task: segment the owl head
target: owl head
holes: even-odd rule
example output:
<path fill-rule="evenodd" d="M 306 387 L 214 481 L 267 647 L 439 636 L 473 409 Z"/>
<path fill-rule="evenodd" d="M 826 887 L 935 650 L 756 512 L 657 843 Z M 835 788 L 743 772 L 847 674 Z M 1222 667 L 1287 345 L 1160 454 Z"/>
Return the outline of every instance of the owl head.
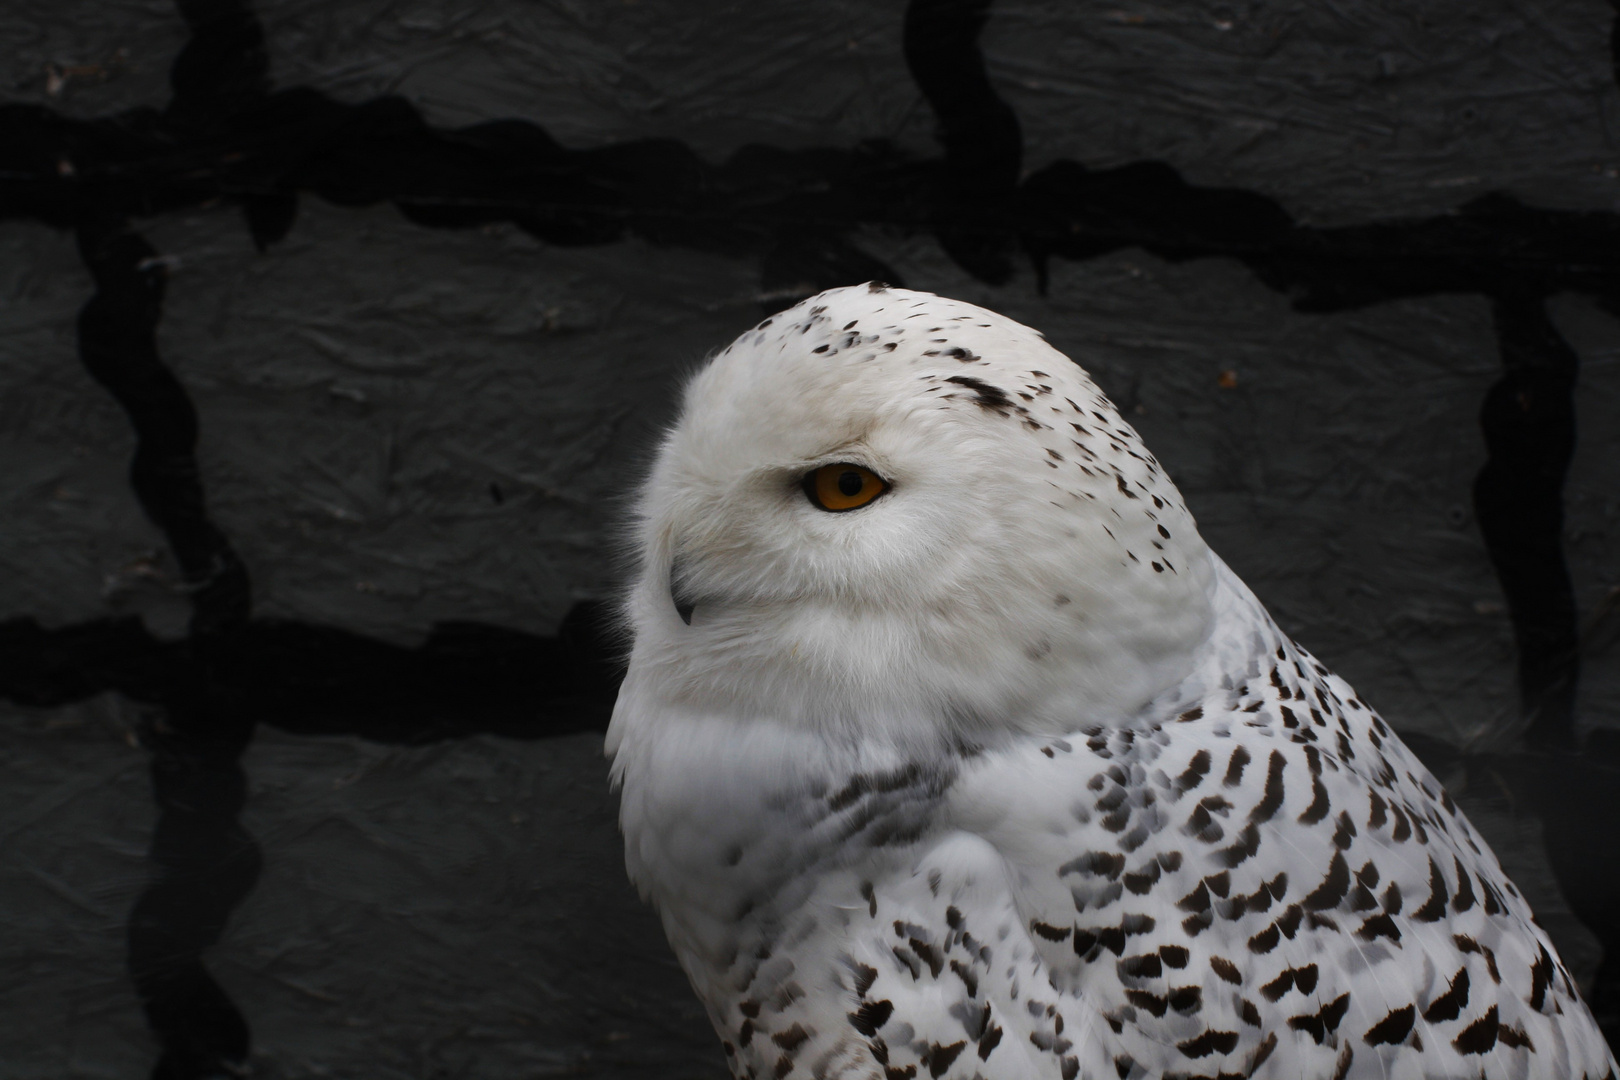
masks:
<path fill-rule="evenodd" d="M 982 741 L 1004 731 L 1062 731 L 1126 716 L 1185 675 L 1193 653 L 1211 630 L 1212 559 L 1172 482 L 1089 376 L 1033 330 L 981 307 L 872 282 L 822 293 L 746 331 L 693 376 L 640 494 L 632 528 L 636 570 L 625 608 L 634 644 L 614 729 L 638 716 L 678 710 L 745 725 L 772 722 L 858 739 Z"/>

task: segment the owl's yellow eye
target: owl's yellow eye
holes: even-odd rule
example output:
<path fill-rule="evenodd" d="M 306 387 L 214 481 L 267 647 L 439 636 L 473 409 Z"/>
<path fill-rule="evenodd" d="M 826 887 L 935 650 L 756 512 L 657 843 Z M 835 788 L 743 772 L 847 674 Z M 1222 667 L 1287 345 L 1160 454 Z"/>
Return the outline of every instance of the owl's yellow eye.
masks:
<path fill-rule="evenodd" d="M 870 470 L 858 465 L 847 463 L 834 463 L 820 467 L 805 476 L 803 482 L 804 490 L 811 503 L 821 509 L 833 512 L 844 512 L 865 506 L 889 489 L 889 484 Z"/>

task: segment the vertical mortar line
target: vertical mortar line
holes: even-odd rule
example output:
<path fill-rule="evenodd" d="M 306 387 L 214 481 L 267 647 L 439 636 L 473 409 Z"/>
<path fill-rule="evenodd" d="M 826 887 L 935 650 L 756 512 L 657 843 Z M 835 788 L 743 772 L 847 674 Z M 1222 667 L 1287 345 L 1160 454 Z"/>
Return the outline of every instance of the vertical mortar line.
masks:
<path fill-rule="evenodd" d="M 78 315 L 79 355 L 88 372 L 114 396 L 130 419 L 138 441 L 128 474 L 135 494 L 147 516 L 164 532 L 192 595 L 192 632 L 203 633 L 245 621 L 250 610 L 250 587 L 246 570 L 222 533 L 206 516 L 205 498 L 195 458 L 198 416 L 182 385 L 158 356 L 155 339 L 166 283 L 166 271 L 154 248 L 120 217 L 93 207 L 81 211 L 76 232 L 80 254 L 98 289 Z"/>
<path fill-rule="evenodd" d="M 233 632 L 249 619 L 250 592 L 247 572 L 222 534 L 208 519 L 195 457 L 198 418 L 185 390 L 157 353 L 155 333 L 161 313 L 165 272 L 153 248 L 118 215 L 86 202 L 80 205 L 77 236 L 81 256 L 97 287 L 78 317 L 79 355 L 88 372 L 124 407 L 137 436 L 129 480 L 145 513 L 163 530 L 193 594 L 190 633 L 182 648 L 193 663 L 174 665 L 173 672 L 192 671 L 167 688 L 166 707 L 145 725 L 142 742 L 152 753 L 153 792 L 160 811 L 149 854 L 154 875 L 131 910 L 127 931 L 128 964 L 147 1017 L 163 1048 L 153 1077 L 186 1080 L 245 1065 L 250 1041 L 248 1025 L 202 964 L 201 954 L 218 940 L 231 911 L 252 887 L 260 866 L 259 848 L 237 822 L 247 786 L 238 761 L 253 729 L 208 672 Z"/>
<path fill-rule="evenodd" d="M 79 317 L 81 354 L 86 367 L 123 405 L 138 436 L 130 479 L 145 512 L 164 532 L 191 592 L 192 618 L 183 651 L 189 663 L 177 665 L 164 710 L 143 728 L 143 743 L 152 753 L 153 791 L 159 810 L 150 850 L 154 875 L 130 911 L 127 942 L 130 973 L 161 1049 L 153 1080 L 188 1080 L 244 1070 L 252 1041 L 248 1023 L 202 963 L 202 954 L 218 942 L 233 908 L 250 892 L 261 867 L 261 850 L 237 821 L 247 793 L 240 757 L 253 736 L 253 722 L 213 672 L 226 663 L 231 637 L 250 619 L 251 589 L 247 571 L 222 532 L 209 519 L 196 457 L 197 413 L 182 385 L 162 362 L 154 339 L 162 310 L 164 272 L 151 246 L 122 219 L 84 202 L 77 226 L 81 253 L 98 289 Z M 171 136 L 181 140 L 226 132 L 237 114 L 269 91 L 268 60 L 261 28 L 246 0 L 176 0 L 191 35 L 170 68 L 173 97 L 162 119 Z M 267 226 L 253 204 L 243 204 L 257 241 L 273 233 L 285 210 Z"/>
<path fill-rule="evenodd" d="M 1610 0 L 1611 6 L 1615 9 L 1616 17 L 1611 26 L 1610 43 L 1612 73 L 1617 85 L 1620 85 L 1620 0 Z"/>
<path fill-rule="evenodd" d="M 1518 653 L 1518 679 L 1526 738 L 1534 748 L 1549 750 L 1575 749 L 1575 693 L 1579 669 L 1577 613 L 1573 587 L 1563 550 L 1563 485 L 1576 444 L 1574 396 L 1578 369 L 1578 355 L 1559 334 L 1546 311 L 1546 296 L 1539 290 L 1509 286 L 1498 291 L 1491 303 L 1504 372 L 1488 392 L 1479 417 L 1489 457 L 1474 482 L 1473 497 L 1478 522 L 1510 609 Z"/>
<path fill-rule="evenodd" d="M 1016 240 L 1014 205 L 1022 164 L 1022 131 L 1014 110 L 995 93 L 978 39 L 989 18 L 990 0 L 911 0 L 904 15 L 904 53 L 910 73 L 937 117 L 945 159 L 935 175 L 931 193 L 933 229 L 948 253 L 971 274 L 992 284 L 1004 284 L 1013 275 L 1009 253 Z"/>

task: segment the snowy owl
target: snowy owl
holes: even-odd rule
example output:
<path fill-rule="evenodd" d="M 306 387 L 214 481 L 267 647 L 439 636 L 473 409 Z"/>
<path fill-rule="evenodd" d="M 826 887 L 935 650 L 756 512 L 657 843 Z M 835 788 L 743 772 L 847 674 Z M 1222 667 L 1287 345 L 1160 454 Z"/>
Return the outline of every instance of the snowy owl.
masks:
<path fill-rule="evenodd" d="M 1280 631 L 1251 592 L 1204 543 L 1173 482 L 1089 376 L 1028 327 L 973 305 L 874 283 L 823 293 L 748 330 L 693 377 L 641 495 L 634 527 L 639 572 L 626 603 L 634 648 L 607 738 L 631 878 L 655 907 L 738 1078 L 813 1080 L 1239 1078 L 1591 1078 L 1614 1076 L 1615 1060 L 1526 902 L 1446 792 L 1352 688 Z"/>

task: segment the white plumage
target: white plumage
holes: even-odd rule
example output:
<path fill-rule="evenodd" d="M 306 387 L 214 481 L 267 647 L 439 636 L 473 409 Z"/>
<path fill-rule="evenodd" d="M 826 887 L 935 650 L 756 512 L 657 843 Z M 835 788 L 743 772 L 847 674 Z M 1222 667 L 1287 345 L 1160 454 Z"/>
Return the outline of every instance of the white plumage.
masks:
<path fill-rule="evenodd" d="M 1173 483 L 1087 375 L 1028 328 L 972 305 L 876 284 L 822 293 L 744 334 L 695 376 L 642 494 L 637 525 L 640 572 L 627 606 L 635 644 L 608 738 L 632 878 L 654 904 L 739 1078 L 1085 1078 L 1606 1077 L 1615 1061 L 1525 902 L 1441 787 L 1349 686 L 1282 634 L 1247 588 L 1204 544 Z"/>

